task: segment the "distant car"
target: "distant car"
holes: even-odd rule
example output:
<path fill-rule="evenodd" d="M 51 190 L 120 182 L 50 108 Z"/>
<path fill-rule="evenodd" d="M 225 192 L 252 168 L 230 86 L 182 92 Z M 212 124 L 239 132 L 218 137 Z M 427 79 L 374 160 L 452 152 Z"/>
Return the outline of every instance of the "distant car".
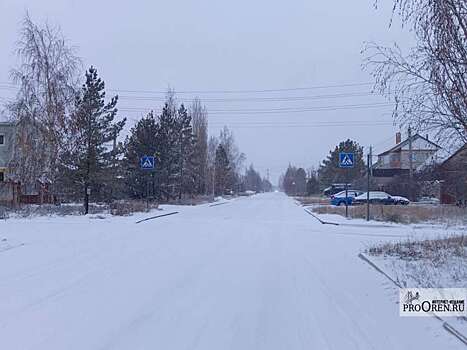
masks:
<path fill-rule="evenodd" d="M 335 183 L 337 184 L 333 184 L 325 189 L 324 189 L 323 193 L 324 195 L 329 197 L 332 195 L 334 195 L 344 190 L 345 190 L 346 184 L 339 184 Z M 350 185 L 348 185 L 348 189 L 350 189 Z"/>
<path fill-rule="evenodd" d="M 238 196 L 251 196 L 256 194 L 256 192 L 251 190 L 245 190 L 247 191 L 240 192 L 239 191 Z"/>
<path fill-rule="evenodd" d="M 436 205 L 440 204 L 440 200 L 438 198 L 432 197 L 422 197 L 416 202 L 419 204 L 431 204 Z"/>
<path fill-rule="evenodd" d="M 407 199 L 407 198 L 400 196 L 391 196 L 394 201 L 394 203 L 392 204 L 399 205 L 406 205 L 410 204 L 410 200 Z"/>
<path fill-rule="evenodd" d="M 379 204 L 388 205 L 395 204 L 395 201 L 392 196 L 385 192 L 379 191 L 370 191 L 369 194 L 369 202 L 372 204 Z M 357 204 L 363 204 L 367 202 L 367 192 L 366 192 L 354 198 L 354 203 Z"/>
<path fill-rule="evenodd" d="M 355 198 L 363 193 L 362 191 L 354 190 L 347 190 L 347 198 L 346 196 L 346 192 L 345 190 L 331 196 L 331 204 L 336 206 L 345 205 L 352 205 L 353 202 Z"/>

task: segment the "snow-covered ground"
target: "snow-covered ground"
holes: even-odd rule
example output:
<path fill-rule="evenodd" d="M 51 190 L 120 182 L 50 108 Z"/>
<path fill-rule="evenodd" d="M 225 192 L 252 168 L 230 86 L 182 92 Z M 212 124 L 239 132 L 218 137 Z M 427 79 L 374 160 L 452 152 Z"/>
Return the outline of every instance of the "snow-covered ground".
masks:
<path fill-rule="evenodd" d="M 0 349 L 7 349 L 243 349 L 465 349 L 464 345 L 445 331 L 436 320 L 429 318 L 401 318 L 396 304 L 397 288 L 356 256 L 359 252 L 377 242 L 390 241 L 413 235 L 422 236 L 442 233 L 442 227 L 421 231 L 411 226 L 355 223 L 351 225 L 322 225 L 282 193 L 272 193 L 236 199 L 220 206 L 163 207 L 163 211 L 126 217 L 50 217 L 27 219 L 12 219 L 0 222 Z M 172 211 L 179 214 L 135 224 L 140 218 Z"/>

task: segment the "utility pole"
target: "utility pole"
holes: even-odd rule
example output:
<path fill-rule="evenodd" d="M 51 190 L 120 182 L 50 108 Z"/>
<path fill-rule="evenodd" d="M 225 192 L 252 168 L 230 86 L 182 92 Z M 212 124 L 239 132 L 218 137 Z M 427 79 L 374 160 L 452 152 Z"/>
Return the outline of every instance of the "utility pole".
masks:
<path fill-rule="evenodd" d="M 366 202 L 367 207 L 367 211 L 366 220 L 369 221 L 370 219 L 370 180 L 372 173 L 372 148 L 370 145 L 369 149 L 369 153 L 367 156 L 367 204 Z"/>
<path fill-rule="evenodd" d="M 413 200 L 412 186 L 413 182 L 413 159 L 412 140 L 412 130 L 410 126 L 408 128 L 408 133 L 409 153 L 409 194 L 410 200 Z"/>

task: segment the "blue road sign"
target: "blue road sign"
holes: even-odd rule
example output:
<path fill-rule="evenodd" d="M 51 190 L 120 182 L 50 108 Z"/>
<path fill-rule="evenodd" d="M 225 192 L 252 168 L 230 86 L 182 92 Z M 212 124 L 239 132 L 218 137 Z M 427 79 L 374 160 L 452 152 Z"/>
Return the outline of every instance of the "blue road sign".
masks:
<path fill-rule="evenodd" d="M 154 156 L 149 156 L 145 155 L 140 158 L 140 168 L 144 170 L 153 170 L 155 167 L 155 160 Z"/>
<path fill-rule="evenodd" d="M 340 153 L 339 154 L 339 167 L 344 168 L 353 168 L 354 166 L 354 153 L 342 152 Z"/>

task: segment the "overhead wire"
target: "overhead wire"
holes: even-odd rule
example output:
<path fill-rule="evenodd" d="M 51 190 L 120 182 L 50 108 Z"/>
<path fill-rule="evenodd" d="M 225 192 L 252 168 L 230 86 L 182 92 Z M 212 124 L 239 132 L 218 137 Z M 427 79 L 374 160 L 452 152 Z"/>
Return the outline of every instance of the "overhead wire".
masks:
<path fill-rule="evenodd" d="M 177 94 L 229 94 L 252 93 L 284 92 L 291 91 L 299 91 L 312 90 L 334 88 L 339 88 L 361 86 L 369 86 L 375 84 L 371 82 L 357 82 L 355 83 L 332 84 L 324 85 L 320 85 L 305 87 L 278 88 L 274 89 L 251 89 L 225 90 L 173 90 Z M 150 90 L 128 89 L 118 89 L 107 89 L 107 91 L 118 92 L 134 93 L 153 94 L 167 94 L 168 90 Z M 16 88 L 16 85 L 8 82 L 0 82 L 0 86 L 4 86 L 12 88 Z"/>

